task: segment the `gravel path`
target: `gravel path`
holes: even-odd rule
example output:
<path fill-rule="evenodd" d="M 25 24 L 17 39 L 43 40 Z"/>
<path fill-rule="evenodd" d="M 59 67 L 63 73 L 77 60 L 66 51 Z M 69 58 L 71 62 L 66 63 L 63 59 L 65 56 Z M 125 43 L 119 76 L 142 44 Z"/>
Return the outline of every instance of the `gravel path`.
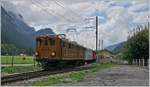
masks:
<path fill-rule="evenodd" d="M 139 67 L 135 66 L 123 65 L 118 65 L 112 68 L 108 69 L 98 72 L 94 75 L 87 76 L 83 81 L 74 83 L 58 84 L 58 86 L 70 85 L 71 86 L 148 86 L 149 84 L 149 74 L 148 69 L 146 69 Z"/>

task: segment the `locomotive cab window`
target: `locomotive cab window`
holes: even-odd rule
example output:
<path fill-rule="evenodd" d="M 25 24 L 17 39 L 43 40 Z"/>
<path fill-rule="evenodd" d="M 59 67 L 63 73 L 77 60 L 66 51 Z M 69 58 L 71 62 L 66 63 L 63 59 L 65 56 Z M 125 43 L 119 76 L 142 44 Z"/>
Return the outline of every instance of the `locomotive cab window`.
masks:
<path fill-rule="evenodd" d="M 37 47 L 41 46 L 42 41 L 40 40 L 42 39 L 37 39 L 37 43 L 36 41 L 37 45 Z"/>
<path fill-rule="evenodd" d="M 53 38 L 50 39 L 50 44 L 51 46 L 55 45 L 55 39 Z"/>
<path fill-rule="evenodd" d="M 71 48 L 71 44 L 69 44 L 69 48 Z"/>
<path fill-rule="evenodd" d="M 46 45 L 48 45 L 48 41 L 46 39 L 44 42 L 44 45 L 48 46 Z"/>
<path fill-rule="evenodd" d="M 62 42 L 62 47 L 65 47 L 65 42 Z"/>

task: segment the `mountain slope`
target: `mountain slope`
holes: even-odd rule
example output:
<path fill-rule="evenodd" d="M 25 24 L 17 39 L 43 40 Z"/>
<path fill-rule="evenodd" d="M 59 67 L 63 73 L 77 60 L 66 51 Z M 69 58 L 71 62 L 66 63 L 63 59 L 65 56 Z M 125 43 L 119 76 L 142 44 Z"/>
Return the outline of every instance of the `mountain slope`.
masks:
<path fill-rule="evenodd" d="M 26 53 L 33 51 L 31 52 L 33 53 L 35 49 L 35 40 L 36 36 L 48 34 L 56 34 L 49 28 L 43 29 L 36 32 L 33 28 L 27 25 L 22 18 L 22 16 L 20 14 L 16 15 L 16 14 L 10 11 L 5 10 L 2 6 L 1 9 L 1 40 L 3 47 L 2 53 L 4 53 L 4 49 L 6 53 L 7 52 L 9 52 L 8 51 L 9 50 L 10 53 L 12 51 L 17 51 L 15 50 L 22 52 L 23 49 L 24 51 L 25 49 Z M 12 45 L 16 47 L 18 49 L 13 50 L 8 49 L 8 50 L 6 49 L 6 48 L 10 48 Z M 8 47 L 5 46 L 10 46 Z M 8 55 L 9 53 L 7 53 Z"/>
<path fill-rule="evenodd" d="M 125 41 L 123 42 L 109 46 L 104 49 L 106 49 L 110 51 L 114 54 L 118 54 L 123 48 L 125 46 L 126 42 Z"/>
<path fill-rule="evenodd" d="M 21 48 L 35 48 L 33 47 L 35 43 L 33 40 L 33 35 L 31 34 L 35 32 L 33 28 L 30 27 L 21 20 L 11 12 L 7 12 L 2 6 L 1 8 L 1 19 L 2 17 L 1 22 L 2 26 L 1 27 L 2 39 L 2 43 L 12 43 L 18 47 Z M 25 43 L 28 41 L 30 44 Z"/>

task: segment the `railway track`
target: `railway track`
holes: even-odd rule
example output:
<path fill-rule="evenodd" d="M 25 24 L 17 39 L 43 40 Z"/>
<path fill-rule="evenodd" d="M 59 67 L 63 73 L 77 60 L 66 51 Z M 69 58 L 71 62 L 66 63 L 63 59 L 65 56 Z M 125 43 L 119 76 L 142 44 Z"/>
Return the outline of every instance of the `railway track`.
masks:
<path fill-rule="evenodd" d="M 1 77 L 1 84 L 3 85 L 7 83 L 10 83 L 18 81 L 27 80 L 33 78 L 44 76 L 48 75 L 52 75 L 57 74 L 69 72 L 73 71 L 77 71 L 84 70 L 92 68 L 92 66 L 80 66 L 82 67 L 78 67 L 65 69 L 53 71 L 40 71 L 28 72 L 16 74 L 5 76 Z"/>

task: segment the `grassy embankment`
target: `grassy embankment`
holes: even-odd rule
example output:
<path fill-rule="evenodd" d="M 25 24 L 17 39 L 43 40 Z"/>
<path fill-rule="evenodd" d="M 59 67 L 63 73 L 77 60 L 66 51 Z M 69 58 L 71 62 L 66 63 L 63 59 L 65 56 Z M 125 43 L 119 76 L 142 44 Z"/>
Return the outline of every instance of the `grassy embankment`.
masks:
<path fill-rule="evenodd" d="M 25 58 L 24 60 L 22 56 L 14 56 L 13 64 L 34 64 L 34 61 L 33 56 L 25 56 Z M 12 56 L 1 56 L 1 64 L 12 64 Z"/>
<path fill-rule="evenodd" d="M 16 73 L 19 72 L 17 73 L 22 72 L 26 72 L 31 71 L 40 70 L 40 67 L 36 66 L 12 66 L 14 67 L 10 66 L 8 67 L 3 67 L 1 68 L 1 72 L 12 74 L 12 73 Z"/>
<path fill-rule="evenodd" d="M 44 86 L 55 85 L 59 83 L 59 84 L 63 83 L 67 83 L 78 82 L 84 79 L 86 75 L 95 74 L 96 74 L 96 72 L 104 69 L 109 68 L 113 66 L 113 64 L 93 64 L 93 68 L 91 69 L 86 70 L 78 71 L 71 72 L 57 75 L 49 76 L 47 80 L 45 80 L 34 82 L 33 81 L 32 86 Z"/>
<path fill-rule="evenodd" d="M 31 65 L 33 66 L 13 66 L 1 67 L 1 72 L 8 73 L 13 73 L 20 72 L 31 71 L 38 70 L 41 68 L 39 66 L 35 66 Z M 35 61 L 35 64 L 37 64 L 37 63 L 35 60 L 34 62 L 33 56 L 25 56 L 25 61 L 22 56 L 14 56 L 14 59 L 13 64 L 34 64 Z M 12 56 L 1 56 L 1 64 L 12 64 Z"/>

